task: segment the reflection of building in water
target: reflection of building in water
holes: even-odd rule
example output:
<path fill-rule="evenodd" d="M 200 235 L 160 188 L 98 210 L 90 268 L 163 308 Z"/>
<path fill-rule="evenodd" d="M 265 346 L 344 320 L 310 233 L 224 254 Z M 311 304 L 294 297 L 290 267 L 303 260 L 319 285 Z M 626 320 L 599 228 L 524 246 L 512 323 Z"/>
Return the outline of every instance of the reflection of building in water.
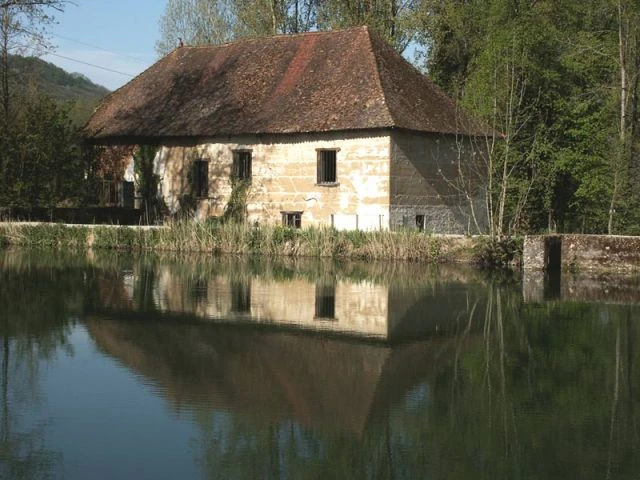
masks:
<path fill-rule="evenodd" d="M 142 269 L 133 273 L 137 283 L 131 291 L 151 293 L 117 305 L 107 299 L 103 302 L 96 302 L 96 311 L 105 313 L 126 310 L 136 315 L 146 312 L 171 316 L 190 317 L 211 322 L 244 323 L 294 328 L 391 340 L 456 331 L 478 304 L 484 302 L 480 283 L 458 278 L 448 281 L 439 278 L 427 284 L 410 277 L 407 281 L 374 282 L 363 275 L 351 277 L 330 270 L 321 272 L 317 275 L 290 271 L 285 275 L 261 274 L 240 269 L 200 276 L 174 268 L 170 265 L 161 265 L 151 271 Z M 120 275 L 113 271 L 110 282 L 121 283 Z"/>
<path fill-rule="evenodd" d="M 387 337 L 388 303 L 388 287 L 365 281 L 355 282 L 348 280 L 312 280 L 305 278 L 295 278 L 278 280 L 248 275 L 230 278 L 226 274 L 205 279 L 207 293 L 197 301 L 185 302 L 185 278 L 175 274 L 169 267 L 161 267 L 158 271 L 156 287 L 160 293 L 157 306 L 160 311 L 170 313 L 190 313 L 204 319 L 221 321 L 246 322 L 322 330 L 378 337 Z M 334 320 L 327 323 L 321 320 Z"/>
<path fill-rule="evenodd" d="M 247 279 L 231 281 L 230 286 L 231 305 L 230 310 L 231 313 L 238 313 L 251 314 L 251 279 L 247 277 Z"/>
<path fill-rule="evenodd" d="M 628 305 L 640 304 L 640 274 L 636 273 L 600 272 L 566 272 L 554 271 L 550 272 L 536 271 L 525 271 L 523 278 L 523 298 L 526 303 L 539 303 L 552 300 L 581 303 L 596 303 Z"/>
<path fill-rule="evenodd" d="M 335 309 L 336 287 L 335 283 L 331 282 L 330 283 L 321 282 L 316 283 L 315 304 L 315 319 L 320 319 L 335 320 Z"/>
<path fill-rule="evenodd" d="M 454 337 L 426 340 L 392 346 L 377 342 L 361 342 L 335 337 L 330 338 L 279 331 L 261 331 L 224 325 L 168 321 L 140 322 L 117 320 L 112 317 L 94 316 L 85 319 L 88 331 L 100 350 L 116 358 L 132 371 L 148 380 L 175 407 L 190 410 L 225 410 L 244 415 L 259 423 L 291 419 L 298 423 L 321 430 L 344 431 L 360 436 L 371 419 L 387 416 L 390 408 L 415 386 L 428 382 L 439 368 L 446 367 L 469 341 Z"/>

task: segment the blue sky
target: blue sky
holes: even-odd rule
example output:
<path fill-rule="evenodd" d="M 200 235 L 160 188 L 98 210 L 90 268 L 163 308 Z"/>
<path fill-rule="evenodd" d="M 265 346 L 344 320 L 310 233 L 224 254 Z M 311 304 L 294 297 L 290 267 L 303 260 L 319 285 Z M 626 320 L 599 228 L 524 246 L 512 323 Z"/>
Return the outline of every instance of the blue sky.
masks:
<path fill-rule="evenodd" d="M 59 66 L 67 71 L 82 73 L 93 81 L 110 89 L 118 88 L 152 64 L 157 58 L 155 43 L 159 37 L 159 20 L 164 12 L 166 0 L 74 0 L 75 4 L 69 4 L 64 12 L 55 14 L 57 24 L 50 29 L 51 41 L 56 47 L 53 53 L 42 56 L 43 59 Z M 127 74 L 123 75 L 83 64 L 78 62 L 88 63 Z"/>
<path fill-rule="evenodd" d="M 146 69 L 158 59 L 154 44 L 159 38 L 159 21 L 165 10 L 166 0 L 74 0 L 66 8 L 64 12 L 55 14 L 57 23 L 50 29 L 52 44 L 56 47 L 51 54 L 45 54 L 41 58 L 59 66 L 69 72 L 78 72 L 83 74 L 94 82 L 113 90 L 118 88 Z M 410 45 L 404 55 L 407 59 L 413 60 L 415 46 Z"/>

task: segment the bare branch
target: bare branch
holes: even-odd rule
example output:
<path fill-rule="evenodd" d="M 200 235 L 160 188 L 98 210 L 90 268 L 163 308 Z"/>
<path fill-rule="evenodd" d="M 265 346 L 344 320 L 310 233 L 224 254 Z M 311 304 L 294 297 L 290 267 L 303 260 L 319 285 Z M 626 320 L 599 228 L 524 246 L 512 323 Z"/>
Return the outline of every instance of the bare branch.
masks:
<path fill-rule="evenodd" d="M 26 7 L 47 7 L 52 8 L 59 11 L 63 11 L 66 4 L 74 4 L 70 1 L 66 0 L 6 0 L 1 2 L 0 3 L 0 9 L 7 9 L 13 7 L 21 8 Z"/>

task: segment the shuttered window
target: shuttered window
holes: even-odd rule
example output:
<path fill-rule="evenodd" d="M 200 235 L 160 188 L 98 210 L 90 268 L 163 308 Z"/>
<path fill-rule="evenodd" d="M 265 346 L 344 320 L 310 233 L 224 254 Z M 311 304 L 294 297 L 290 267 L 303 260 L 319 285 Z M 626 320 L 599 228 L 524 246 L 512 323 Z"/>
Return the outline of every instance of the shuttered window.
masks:
<path fill-rule="evenodd" d="M 251 180 L 252 174 L 252 152 L 248 150 L 239 150 L 233 152 L 233 177 L 239 180 L 247 181 Z"/>
<path fill-rule="evenodd" d="M 322 149 L 317 151 L 317 184 L 323 185 L 332 185 L 337 183 L 337 150 L 326 150 Z"/>
<path fill-rule="evenodd" d="M 282 222 L 283 226 L 286 226 L 292 228 L 301 228 L 301 220 L 302 212 L 296 212 L 281 212 L 282 216 Z"/>
<path fill-rule="evenodd" d="M 194 195 L 198 198 L 203 198 L 208 196 L 208 161 L 204 160 L 196 160 L 193 165 L 192 183 L 193 187 Z"/>

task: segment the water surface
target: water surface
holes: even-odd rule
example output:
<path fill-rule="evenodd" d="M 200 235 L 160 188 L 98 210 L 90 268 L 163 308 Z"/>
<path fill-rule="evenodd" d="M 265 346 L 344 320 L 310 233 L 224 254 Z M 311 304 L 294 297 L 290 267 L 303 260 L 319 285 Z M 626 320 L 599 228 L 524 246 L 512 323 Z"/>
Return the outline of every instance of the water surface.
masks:
<path fill-rule="evenodd" d="M 638 413 L 640 312 L 636 298 L 637 279 L 607 280 L 607 289 L 617 292 L 613 299 L 592 293 L 603 281 L 592 281 L 585 290 L 571 278 L 563 294 L 531 293 L 536 282 L 511 275 L 495 275 L 470 269 L 401 264 L 374 264 L 273 260 L 135 257 L 107 253 L 68 254 L 13 250 L 0 252 L 0 335 L 1 339 L 0 478 L 42 478 L 488 478 L 640 478 L 640 418 Z"/>

